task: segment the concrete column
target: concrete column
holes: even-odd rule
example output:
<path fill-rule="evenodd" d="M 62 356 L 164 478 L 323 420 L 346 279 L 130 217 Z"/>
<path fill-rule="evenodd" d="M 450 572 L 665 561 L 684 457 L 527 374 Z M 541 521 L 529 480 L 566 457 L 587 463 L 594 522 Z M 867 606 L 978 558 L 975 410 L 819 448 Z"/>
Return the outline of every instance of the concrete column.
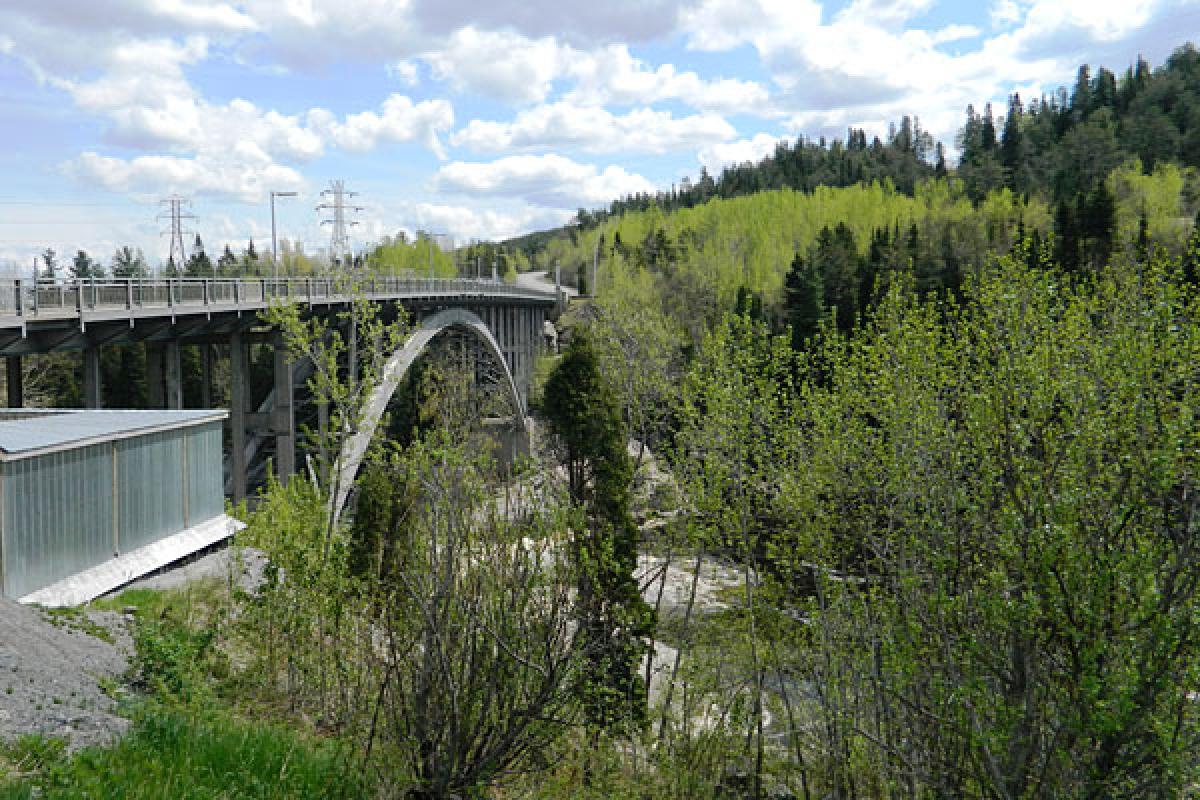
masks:
<path fill-rule="evenodd" d="M 246 414 L 249 397 L 249 374 L 246 344 L 241 332 L 233 332 L 230 338 L 230 348 L 231 384 L 230 388 L 231 464 L 231 474 L 234 504 L 240 503 L 246 499 L 247 486 L 246 435 Z"/>
<path fill-rule="evenodd" d="M 165 363 L 165 370 L 166 408 L 171 409 L 183 409 L 183 389 L 180 344 L 174 340 L 167 343 L 164 351 Z"/>
<path fill-rule="evenodd" d="M 510 307 L 503 310 L 501 315 L 502 319 L 503 337 L 504 349 L 510 372 L 515 372 L 516 367 L 515 354 L 515 345 L 513 333 L 514 329 L 514 310 Z"/>
<path fill-rule="evenodd" d="M 87 347 L 83 350 L 84 404 L 87 409 L 99 409 L 103 407 L 102 377 L 101 372 L 100 347 Z"/>
<path fill-rule="evenodd" d="M 23 373 L 22 360 L 20 356 L 7 356 L 6 364 L 7 404 L 9 408 L 22 408 L 24 403 L 23 392 Z"/>
<path fill-rule="evenodd" d="M 158 344 L 146 344 L 146 375 L 148 394 L 148 406 L 153 409 L 161 409 L 166 407 L 166 398 L 164 388 L 165 355 L 163 346 Z"/>
<path fill-rule="evenodd" d="M 277 475 L 284 484 L 295 471 L 295 430 L 293 400 L 293 380 L 294 366 L 282 335 L 277 333 L 273 338 L 274 360 L 274 382 L 272 420 L 272 426 L 275 436 L 276 451 L 275 464 Z"/>
<path fill-rule="evenodd" d="M 528 308 L 522 307 L 519 311 L 521 326 L 521 380 L 520 389 L 523 407 L 527 407 L 528 401 L 528 393 L 532 372 L 532 352 L 533 344 L 530 321 L 532 316 Z"/>
<path fill-rule="evenodd" d="M 200 404 L 201 408 L 208 409 L 212 408 L 212 345 L 206 343 L 199 345 L 199 351 L 201 366 L 201 391 Z"/>

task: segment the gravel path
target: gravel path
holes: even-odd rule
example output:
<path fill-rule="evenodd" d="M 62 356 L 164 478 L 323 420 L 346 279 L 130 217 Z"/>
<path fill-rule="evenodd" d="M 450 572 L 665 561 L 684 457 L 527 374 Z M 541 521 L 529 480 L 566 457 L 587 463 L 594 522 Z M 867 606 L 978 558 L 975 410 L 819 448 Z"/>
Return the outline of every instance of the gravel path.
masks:
<path fill-rule="evenodd" d="M 100 688 L 102 683 L 117 687 L 128 670 L 132 644 L 125 615 L 114 612 L 72 609 L 49 612 L 0 597 L 0 740 L 11 740 L 26 734 L 38 734 L 66 739 L 69 749 L 110 744 L 128 728 L 130 721 L 116 714 L 116 701 Z M 246 548 L 237 552 L 226 546 L 120 588 L 116 593 L 131 589 L 176 589 L 201 578 L 235 578 L 242 587 L 252 591 L 261 583 L 265 558 L 260 552 Z"/>
<path fill-rule="evenodd" d="M 193 581 L 206 578 L 235 579 L 241 588 L 253 592 L 261 585 L 266 559 L 262 552 L 251 548 L 222 547 L 176 564 L 169 568 L 126 585 L 115 591 L 114 595 L 132 589 L 145 589 L 166 590 L 180 588 Z"/>
<path fill-rule="evenodd" d="M 80 627 L 88 624 L 121 627 L 120 615 L 95 613 L 84 616 L 48 615 L 40 609 L 22 606 L 7 598 L 0 598 L 0 739 L 12 739 L 25 734 L 39 734 L 66 739 L 71 749 L 97 744 L 108 744 L 124 732 L 130 722 L 115 714 L 115 701 L 100 689 L 99 682 L 105 679 L 115 680 L 126 672 L 128 664 L 119 639 L 111 643 L 95 637 Z"/>

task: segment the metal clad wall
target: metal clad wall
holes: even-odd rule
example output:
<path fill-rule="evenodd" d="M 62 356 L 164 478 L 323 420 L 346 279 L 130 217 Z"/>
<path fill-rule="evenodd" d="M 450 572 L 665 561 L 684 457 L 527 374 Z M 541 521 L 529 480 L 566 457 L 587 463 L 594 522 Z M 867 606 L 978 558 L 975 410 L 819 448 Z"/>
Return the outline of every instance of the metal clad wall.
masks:
<path fill-rule="evenodd" d="M 224 513 L 224 500 L 221 423 L 215 422 L 186 430 L 188 501 L 188 525 L 197 525 Z"/>
<path fill-rule="evenodd" d="M 112 470 L 111 445 L 101 444 L 56 452 L 3 464 L 3 543 L 5 570 L 3 589 L 6 595 L 18 597 L 113 557 Z"/>
<path fill-rule="evenodd" d="M 120 552 L 125 553 L 178 532 L 185 527 L 183 514 L 182 431 L 175 430 L 117 441 L 119 538 Z"/>

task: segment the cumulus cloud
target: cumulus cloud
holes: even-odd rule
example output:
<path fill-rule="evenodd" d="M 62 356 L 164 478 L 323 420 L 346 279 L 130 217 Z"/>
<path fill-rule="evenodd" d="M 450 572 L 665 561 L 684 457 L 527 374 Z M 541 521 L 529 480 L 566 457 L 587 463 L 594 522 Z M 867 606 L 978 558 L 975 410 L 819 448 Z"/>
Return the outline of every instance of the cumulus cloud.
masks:
<path fill-rule="evenodd" d="M 319 2 L 315 0 L 243 0 L 245 10 L 261 25 L 263 36 L 242 43 L 242 47 L 255 56 L 278 61 L 295 70 L 317 70 L 337 61 L 382 64 L 405 59 L 418 54 L 429 47 L 429 38 L 414 18 L 409 0 L 339 0 L 335 2 Z"/>
<path fill-rule="evenodd" d="M 500 152 L 518 150 L 542 150 L 552 148 L 572 148 L 594 153 L 624 152 L 663 153 L 730 139 L 736 135 L 735 129 L 720 116 L 708 113 L 676 118 L 671 113 L 642 108 L 618 116 L 601 107 L 576 105 L 562 102 L 540 106 L 520 112 L 511 122 L 473 120 L 450 137 L 451 144 L 467 147 L 478 152 Z"/>
<path fill-rule="evenodd" d="M 449 102 L 442 99 L 423 101 L 415 104 L 406 96 L 394 94 L 385 99 L 380 113 L 366 111 L 349 115 L 340 123 L 332 113 L 321 108 L 307 112 L 308 129 L 324 140 L 342 149 L 357 152 L 368 152 L 382 144 L 412 141 L 422 142 L 440 157 L 444 157 L 444 151 L 438 136 L 452 127 L 454 120 L 453 109 Z"/>
<path fill-rule="evenodd" d="M 63 167 L 67 173 L 83 181 L 96 184 L 113 191 L 148 197 L 170 192 L 203 195 L 250 203 L 262 202 L 269 190 L 300 190 L 304 185 L 304 179 L 295 169 L 273 163 L 268 155 L 251 143 L 244 143 L 223 158 L 208 154 L 192 158 L 152 155 L 121 159 L 88 152 Z"/>
<path fill-rule="evenodd" d="M 721 52 L 748 45 L 754 48 L 774 83 L 769 109 L 800 132 L 815 133 L 799 126 L 819 123 L 821 132 L 851 124 L 878 129 L 903 114 L 918 114 L 936 137 L 951 141 L 967 104 L 1000 103 L 1018 86 L 1045 92 L 1068 80 L 1081 60 L 1120 66 L 1139 52 L 1159 61 L 1178 40 L 1178 31 L 1200 29 L 1200 9 L 1186 0 L 1136 0 L 1130 4 L 1089 0 L 997 0 L 990 7 L 991 23 L 1004 31 L 985 39 L 974 26 L 957 24 L 926 31 L 915 24 L 931 5 L 930 0 L 855 0 L 832 16 L 815 0 L 706 0 L 681 16 L 681 27 L 689 48 Z M 942 48 L 952 42 L 963 52 L 951 53 Z"/>
<path fill-rule="evenodd" d="M 733 79 L 704 80 L 694 71 L 678 71 L 672 64 L 662 64 L 653 69 L 642 60 L 633 56 L 625 44 L 610 46 L 589 54 L 579 54 L 571 60 L 568 70 L 576 85 L 566 97 L 567 101 L 579 104 L 606 105 L 647 105 L 663 101 L 678 100 L 695 108 L 726 113 L 735 113 L 755 110 L 767 101 L 768 95 L 766 88 L 756 82 Z"/>
<path fill-rule="evenodd" d="M 435 75 L 460 90 L 468 90 L 508 102 L 527 103 L 540 101 L 549 93 L 554 79 L 569 61 L 571 51 L 559 45 L 552 36 L 533 40 L 508 32 L 486 32 L 469 26 L 454 32 L 444 48 L 425 56 Z"/>
<path fill-rule="evenodd" d="M 697 160 L 711 173 L 716 174 L 725 166 L 750 162 L 757 162 L 774 152 L 776 146 L 783 138 L 759 132 L 753 138 L 726 143 L 713 144 L 700 149 Z"/>
<path fill-rule="evenodd" d="M 503 210 L 465 206 L 428 203 L 417 203 L 399 211 L 396 216 L 408 231 L 423 230 L 443 231 L 459 242 L 473 240 L 500 240 L 510 238 L 530 231 L 555 227 L 566 223 L 573 215 L 572 211 L 565 209 L 550 209 L 524 205 L 515 208 L 507 207 Z"/>
<path fill-rule="evenodd" d="M 492 0 L 486 4 L 473 0 L 415 0 L 411 5 L 414 18 L 425 28 L 435 33 L 448 33 L 469 25 L 494 29 L 512 30 L 531 37 L 554 35 L 581 46 L 618 41 L 647 41 L 671 34 L 675 30 L 680 11 L 694 5 L 696 0 L 607 0 L 603 2 L 564 2 L 560 0 Z"/>
<path fill-rule="evenodd" d="M 360 153 L 388 143 L 418 141 L 441 153 L 439 134 L 453 124 L 453 110 L 445 100 L 414 102 L 401 95 L 391 95 L 383 104 L 380 112 L 362 112 L 340 119 L 325 109 L 314 109 L 302 115 L 285 115 L 261 109 L 246 100 L 236 99 L 220 107 L 193 100 L 178 111 L 169 104 L 157 109 L 141 109 L 143 116 L 131 115 L 129 108 L 121 111 L 123 137 L 133 144 L 132 125 L 146 137 L 159 133 L 175 152 L 122 158 L 87 152 L 63 165 L 64 172 L 78 180 L 116 191 L 135 193 L 185 192 L 255 203 L 262 201 L 268 189 L 293 190 L 305 184 L 300 171 L 284 162 L 303 163 L 323 155 L 327 147 Z"/>
<path fill-rule="evenodd" d="M 402 60 L 385 66 L 386 73 L 391 77 L 410 87 L 416 86 L 420 81 L 419 70 L 417 64 L 409 60 Z"/>
<path fill-rule="evenodd" d="M 559 155 L 550 154 L 541 156 L 527 155 L 510 156 L 486 163 L 453 162 L 442 167 L 434 177 L 434 187 L 441 191 L 475 195 L 520 197 L 535 205 L 567 209 L 599 204 L 627 194 L 653 191 L 653 185 L 640 175 L 629 173 L 619 166 L 608 166 L 602 171 L 589 164 L 581 164 Z"/>

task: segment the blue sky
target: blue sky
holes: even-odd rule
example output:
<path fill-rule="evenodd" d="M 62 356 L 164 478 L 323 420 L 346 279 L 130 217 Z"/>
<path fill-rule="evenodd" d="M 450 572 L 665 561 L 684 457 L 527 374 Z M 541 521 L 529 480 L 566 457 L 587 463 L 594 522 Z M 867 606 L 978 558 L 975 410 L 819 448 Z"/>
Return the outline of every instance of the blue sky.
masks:
<path fill-rule="evenodd" d="M 1157 65 L 1200 26 L 1198 0 L 994 0 L 968 3 L 927 0 L 589 0 L 241 0 L 5 0 L 0 7 L 0 268 L 28 270 L 34 255 L 48 245 L 65 254 L 83 248 L 107 260 L 119 244 L 141 246 L 155 264 L 168 252 L 157 217 L 158 200 L 175 192 L 187 197 L 209 252 L 254 238 L 261 251 L 269 247 L 269 190 L 297 191 L 298 198 L 277 201 L 281 235 L 315 250 L 328 242 L 315 208 L 330 179 L 344 179 L 364 207 L 353 235 L 358 247 L 396 231 L 433 230 L 461 241 L 498 238 L 563 223 L 581 206 L 598 208 L 617 195 L 666 187 L 701 170 L 763 156 L 782 138 L 843 135 L 850 124 L 880 134 L 904 113 L 913 115 L 950 148 L 967 104 L 1003 103 L 1013 90 L 1026 97 L 1070 83 L 1080 62 L 1121 70 L 1141 54 Z"/>

